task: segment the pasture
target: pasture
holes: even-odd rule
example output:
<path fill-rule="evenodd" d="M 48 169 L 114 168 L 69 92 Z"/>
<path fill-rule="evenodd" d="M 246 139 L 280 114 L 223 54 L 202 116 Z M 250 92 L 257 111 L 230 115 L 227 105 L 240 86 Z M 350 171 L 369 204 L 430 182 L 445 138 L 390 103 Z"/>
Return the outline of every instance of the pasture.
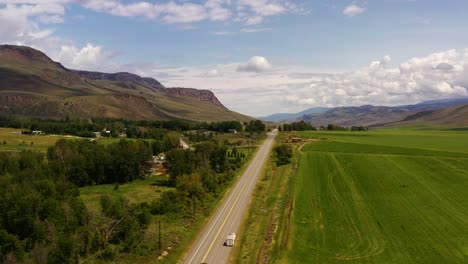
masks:
<path fill-rule="evenodd" d="M 53 136 L 47 135 L 39 136 L 25 135 L 21 134 L 21 129 L 5 128 L 0 128 L 0 151 L 14 151 L 31 150 L 44 152 L 57 141 L 60 139 L 73 139 L 79 137 L 67 136 Z"/>
<path fill-rule="evenodd" d="M 303 136 L 323 139 L 310 143 L 303 149 L 300 157 L 298 173 L 295 183 L 294 209 L 290 234 L 286 251 L 281 260 L 286 263 L 467 263 L 468 254 L 468 133 L 461 131 L 427 131 L 384 130 L 365 132 L 303 132 Z"/>
<path fill-rule="evenodd" d="M 27 150 L 43 152 L 46 152 L 48 148 L 55 144 L 58 140 L 63 139 L 74 140 L 85 139 L 92 140 L 92 138 L 84 138 L 75 136 L 67 135 L 35 135 L 21 134 L 21 129 L 9 128 L 0 128 L 0 151 L 18 152 L 20 151 Z M 119 142 L 122 138 L 100 138 L 95 140 L 100 144 L 108 145 L 110 144 Z M 129 140 L 136 140 L 134 139 L 126 139 Z"/>
<path fill-rule="evenodd" d="M 117 190 L 115 184 L 107 184 L 91 186 L 88 186 L 80 188 L 80 196 L 84 203 L 92 209 L 98 211 L 100 204 L 100 198 L 102 195 L 123 196 L 128 199 L 132 203 L 140 203 L 145 202 L 150 203 L 153 201 L 158 200 L 162 192 L 168 190 L 172 190 L 175 188 L 168 187 L 168 180 L 166 176 L 151 176 L 136 180 L 135 181 L 118 185 Z"/>

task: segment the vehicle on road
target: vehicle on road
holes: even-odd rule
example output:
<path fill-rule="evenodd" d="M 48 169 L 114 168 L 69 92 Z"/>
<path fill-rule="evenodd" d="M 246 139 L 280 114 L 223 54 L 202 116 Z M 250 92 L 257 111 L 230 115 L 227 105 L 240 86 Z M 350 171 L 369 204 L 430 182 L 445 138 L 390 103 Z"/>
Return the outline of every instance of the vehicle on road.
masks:
<path fill-rule="evenodd" d="M 225 245 L 229 247 L 233 247 L 235 244 L 236 235 L 235 233 L 231 233 L 229 234 L 228 234 L 225 244 Z"/>

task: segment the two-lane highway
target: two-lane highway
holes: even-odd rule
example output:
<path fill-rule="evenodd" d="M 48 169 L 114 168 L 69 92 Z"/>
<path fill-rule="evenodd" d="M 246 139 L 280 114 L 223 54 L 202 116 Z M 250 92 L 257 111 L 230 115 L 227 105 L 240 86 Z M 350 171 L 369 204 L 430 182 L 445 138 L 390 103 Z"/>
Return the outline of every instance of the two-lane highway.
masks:
<path fill-rule="evenodd" d="M 231 233 L 237 233 L 244 215 L 248 209 L 250 202 L 252 193 L 261 173 L 263 167 L 270 153 L 277 132 L 276 130 L 269 134 L 269 135 L 252 160 L 250 164 L 243 174 L 228 194 L 226 198 L 218 209 L 198 236 L 188 253 L 181 262 L 189 264 L 196 263 L 214 263 L 218 264 L 227 263 L 232 248 L 224 245 L 228 234 Z M 236 238 L 236 247 L 238 245 L 240 238 Z"/>

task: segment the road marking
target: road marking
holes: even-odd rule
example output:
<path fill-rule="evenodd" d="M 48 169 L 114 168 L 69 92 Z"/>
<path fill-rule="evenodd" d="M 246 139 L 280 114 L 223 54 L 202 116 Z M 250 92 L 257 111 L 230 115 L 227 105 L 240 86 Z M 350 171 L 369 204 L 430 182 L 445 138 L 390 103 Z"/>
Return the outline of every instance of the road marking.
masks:
<path fill-rule="evenodd" d="M 233 204 L 224 220 L 215 237 L 212 242 L 203 258 L 202 262 L 204 263 L 214 244 L 226 222 L 232 212 L 232 211 L 236 205 L 238 200 L 240 197 L 247 184 L 247 181 L 246 181 L 243 186 L 241 190 L 237 196 Z"/>
<path fill-rule="evenodd" d="M 200 245 L 194 253 L 192 257 L 189 261 L 188 263 L 191 263 L 198 253 L 198 252 L 204 244 L 205 241 L 211 232 L 211 231 L 216 225 L 216 224 L 221 216 L 222 216 L 224 211 L 229 204 L 228 200 L 231 200 L 232 196 L 231 198 L 230 193 L 227 199 L 226 198 L 226 203 L 216 218 L 211 227 L 200 244 Z M 241 177 L 240 180 L 243 178 L 244 174 L 248 172 L 255 164 L 255 157 L 251 162 L 248 167 L 244 173 Z M 240 183 L 234 187 L 232 191 L 233 194 L 241 185 L 241 181 L 238 182 Z M 240 193 L 241 193 L 244 188 L 246 184 L 245 182 L 244 184 Z M 260 153 L 262 149 L 260 149 L 258 153 Z M 210 247 L 210 250 L 213 245 L 213 243 Z M 229 217 L 226 217 L 225 222 L 226 220 Z M 206 258 L 206 254 L 205 257 L 203 258 Z M 231 209 L 232 211 L 232 206 Z M 224 222 L 223 225 L 224 227 Z"/>
<path fill-rule="evenodd" d="M 237 204 L 238 200 L 243 192 L 249 181 L 248 182 L 247 179 L 242 188 L 238 194 L 235 201 L 234 202 L 222 224 L 217 233 L 206 253 L 203 258 L 202 263 L 205 263 L 205 261 L 218 237 L 221 231 L 229 218 L 229 217 L 232 212 L 232 211 Z M 261 157 L 259 162 L 254 170 L 255 171 L 254 175 L 257 176 L 258 170 L 258 169 L 264 167 L 262 166 L 258 166 L 258 165 L 263 163 L 264 162 L 266 158 L 265 157 Z M 250 181 L 249 188 L 250 188 L 255 181 L 256 177 L 252 177 L 252 181 Z M 262 149 L 258 151 L 260 155 L 260 152 L 265 151 Z M 266 143 L 269 144 L 270 142 Z"/>
<path fill-rule="evenodd" d="M 251 197 L 246 197 L 244 192 L 247 186 L 250 188 L 257 182 L 259 171 L 263 166 L 258 166 L 264 163 L 267 158 L 270 149 L 272 144 L 275 133 L 273 133 L 268 136 L 273 136 L 272 138 L 268 138 L 266 142 L 264 142 L 268 144 L 263 144 L 254 158 L 249 165 L 244 173 L 241 177 L 236 185 L 231 191 L 226 200 L 224 205 L 220 209 L 219 213 L 216 217 L 211 223 L 210 227 L 197 248 L 188 262 L 190 264 L 195 258 L 198 254 L 201 248 L 205 246 L 205 242 L 214 228 L 218 225 L 218 222 L 223 214 L 224 216 L 225 211 L 229 206 L 236 195 L 235 193 L 238 192 L 237 196 L 229 210 L 214 239 L 211 243 L 206 253 L 203 258 L 202 262 L 205 262 L 221 232 L 224 228 L 234 209 L 239 202 L 239 198 L 243 195 L 243 199 L 247 198 L 251 199 Z M 253 175 L 253 177 L 243 177 L 248 175 Z M 264 152 L 267 152 L 266 156 L 265 156 Z M 239 192 L 239 187 L 241 189 Z M 237 216 L 237 213 L 234 215 Z"/>

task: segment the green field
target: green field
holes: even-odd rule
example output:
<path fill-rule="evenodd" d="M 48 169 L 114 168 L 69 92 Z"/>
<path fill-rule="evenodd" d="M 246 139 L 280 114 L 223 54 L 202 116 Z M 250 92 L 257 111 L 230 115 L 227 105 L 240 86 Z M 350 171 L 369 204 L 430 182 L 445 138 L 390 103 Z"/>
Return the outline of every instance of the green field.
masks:
<path fill-rule="evenodd" d="M 124 196 L 132 203 L 140 203 L 145 202 L 150 203 L 153 201 L 158 200 L 162 192 L 168 190 L 172 190 L 175 188 L 167 187 L 167 176 L 151 176 L 143 179 L 119 185 L 117 191 L 114 184 L 110 184 L 90 186 L 80 188 L 80 196 L 84 203 L 93 209 L 98 209 L 101 195 Z"/>
<path fill-rule="evenodd" d="M 388 130 L 386 131 L 329 133 L 325 132 L 303 133 L 303 136 L 329 139 L 312 142 L 304 148 L 300 158 L 298 173 L 295 184 L 294 212 L 288 246 L 282 262 L 295 263 L 467 263 L 468 254 L 468 132 Z"/>
<path fill-rule="evenodd" d="M 21 134 L 21 129 L 5 128 L 0 128 L 0 151 L 20 151 L 24 150 L 45 151 L 57 141 L 60 139 L 73 139 L 79 137 L 67 136 L 37 136 L 25 135 Z"/>
<path fill-rule="evenodd" d="M 25 134 L 21 134 L 21 129 L 7 128 L 0 128 L 0 151 L 14 152 L 19 151 L 28 150 L 35 151 L 46 152 L 48 148 L 55 144 L 58 140 L 63 139 L 85 139 L 92 140 L 88 138 L 83 138 L 75 136 L 63 135 L 42 135 L 34 136 Z M 100 144 L 104 144 L 106 145 L 119 142 L 122 138 L 100 138 L 96 140 Z M 134 139 L 125 139 L 128 140 L 136 140 Z"/>

